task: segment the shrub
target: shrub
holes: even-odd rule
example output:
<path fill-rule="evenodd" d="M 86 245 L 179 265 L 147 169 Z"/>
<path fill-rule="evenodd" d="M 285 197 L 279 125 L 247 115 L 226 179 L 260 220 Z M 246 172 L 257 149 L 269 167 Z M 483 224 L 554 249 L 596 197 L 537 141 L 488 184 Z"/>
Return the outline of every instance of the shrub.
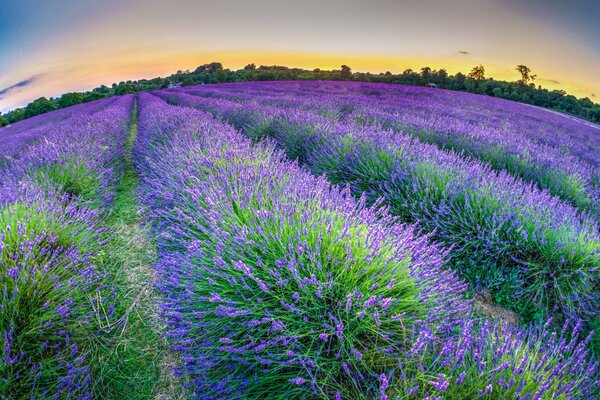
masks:
<path fill-rule="evenodd" d="M 142 154 L 144 198 L 153 210 L 152 219 L 161 235 L 160 289 L 165 293 L 164 315 L 171 328 L 169 336 L 185 365 L 181 371 L 193 377 L 197 397 L 290 398 L 334 397 L 373 398 L 380 390 L 379 376 L 397 364 L 398 356 L 413 325 L 419 321 L 435 321 L 438 330 L 450 329 L 469 308 L 459 297 L 466 287 L 450 272 L 439 270 L 445 255 L 425 237 L 416 237 L 414 227 L 400 225 L 383 211 L 376 211 L 354 201 L 348 189 L 341 191 L 299 169 L 296 165 L 282 161 L 270 146 L 253 149 L 236 132 L 201 113 L 177 109 L 148 101 L 141 113 L 139 150 Z M 174 121 L 190 121 L 176 131 L 164 130 Z M 203 117 L 200 130 L 191 134 L 190 126 Z"/>

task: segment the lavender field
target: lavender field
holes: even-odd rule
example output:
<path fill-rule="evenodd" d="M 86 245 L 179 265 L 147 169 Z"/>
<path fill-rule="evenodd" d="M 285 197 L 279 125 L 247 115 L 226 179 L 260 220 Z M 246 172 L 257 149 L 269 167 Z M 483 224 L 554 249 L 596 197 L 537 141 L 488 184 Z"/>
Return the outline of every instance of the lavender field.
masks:
<path fill-rule="evenodd" d="M 309 81 L 236 83 L 185 87 L 117 97 L 63 108 L 0 129 L 0 399 L 594 399 L 600 397 L 599 342 L 593 334 L 600 326 L 600 126 L 562 114 L 497 98 L 420 87 L 350 82 Z"/>

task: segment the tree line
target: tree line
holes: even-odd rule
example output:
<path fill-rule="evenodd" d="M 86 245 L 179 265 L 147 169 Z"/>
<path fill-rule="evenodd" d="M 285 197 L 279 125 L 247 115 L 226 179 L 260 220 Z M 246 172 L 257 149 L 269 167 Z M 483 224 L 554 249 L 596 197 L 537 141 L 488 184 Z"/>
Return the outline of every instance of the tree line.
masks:
<path fill-rule="evenodd" d="M 483 65 L 474 66 L 468 74 L 458 73 L 451 75 L 444 69 L 433 69 L 425 66 L 418 71 L 407 69 L 398 75 L 388 72 L 376 74 L 359 72 L 354 72 L 345 64 L 338 70 L 304 69 L 273 65 L 269 66 L 250 64 L 241 69 L 235 70 L 226 69 L 217 61 L 197 67 L 194 71 L 179 71 L 169 76 L 114 83 L 110 87 L 102 85 L 90 91 L 66 93 L 56 98 L 40 97 L 22 108 L 18 108 L 0 116 L 0 127 L 53 110 L 108 97 L 172 87 L 231 82 L 291 80 L 323 80 L 373 82 L 430 86 L 497 97 L 562 111 L 600 124 L 600 104 L 595 103 L 588 98 L 578 98 L 561 90 L 550 90 L 535 85 L 536 76 L 526 65 L 519 65 L 515 68 L 522 78 L 513 82 L 497 80 L 487 76 Z"/>

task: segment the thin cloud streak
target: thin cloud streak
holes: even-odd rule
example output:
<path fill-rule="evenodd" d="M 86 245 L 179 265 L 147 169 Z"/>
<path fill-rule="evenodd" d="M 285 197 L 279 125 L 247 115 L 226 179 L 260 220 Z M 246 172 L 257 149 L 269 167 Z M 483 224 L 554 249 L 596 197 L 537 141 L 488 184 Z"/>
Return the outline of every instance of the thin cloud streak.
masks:
<path fill-rule="evenodd" d="M 4 98 L 6 94 L 16 89 L 24 87 L 30 84 L 36 80 L 37 78 L 38 77 L 34 76 L 27 79 L 23 80 L 5 88 L 1 89 L 0 90 L 0 99 Z"/>
<path fill-rule="evenodd" d="M 561 83 L 560 81 L 555 79 L 551 79 L 539 78 L 538 80 L 541 82 L 550 83 L 556 85 L 560 85 Z"/>

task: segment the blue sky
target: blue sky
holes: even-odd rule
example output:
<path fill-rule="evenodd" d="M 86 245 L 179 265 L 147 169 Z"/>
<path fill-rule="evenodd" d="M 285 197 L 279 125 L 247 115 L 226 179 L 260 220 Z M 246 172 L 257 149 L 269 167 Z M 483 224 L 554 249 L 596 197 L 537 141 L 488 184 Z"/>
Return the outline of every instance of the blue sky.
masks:
<path fill-rule="evenodd" d="M 101 84 L 168 74 L 178 69 L 192 69 L 205 62 L 222 61 L 226 67 L 237 68 L 251 62 L 258 64 L 279 64 L 310 68 L 338 68 L 341 63 L 349 64 L 354 70 L 377 72 L 387 71 L 400 72 L 406 68 L 417 69 L 426 65 L 436 68 L 446 67 L 450 73 L 469 70 L 473 65 L 484 64 L 489 74 L 500 79 L 516 80 L 515 64 L 527 64 L 538 76 L 538 83 L 551 89 L 562 88 L 580 97 L 587 96 L 600 102 L 600 22 L 600 0 L 557 0 L 307 0 L 303 1 L 271 0 L 236 1 L 176 0 L 169 1 L 147 0 L 59 0 L 45 1 L 23 0 L 0 0 L 0 112 L 20 106 L 40 96 L 53 96 L 71 90 L 88 90 Z"/>

